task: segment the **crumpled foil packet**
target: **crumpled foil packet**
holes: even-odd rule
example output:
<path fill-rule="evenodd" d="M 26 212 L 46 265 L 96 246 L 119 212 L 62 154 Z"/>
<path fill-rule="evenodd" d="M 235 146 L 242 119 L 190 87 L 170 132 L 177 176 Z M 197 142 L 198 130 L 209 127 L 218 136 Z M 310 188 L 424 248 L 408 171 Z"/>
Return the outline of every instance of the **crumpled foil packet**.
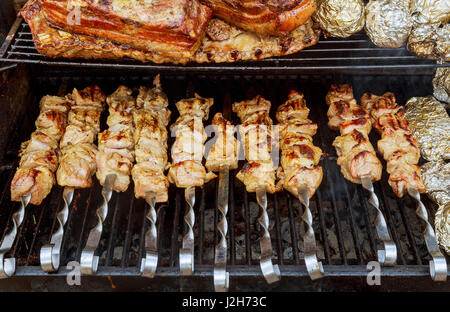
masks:
<path fill-rule="evenodd" d="M 424 182 L 427 189 L 427 194 L 430 199 L 437 203 L 439 207 L 435 215 L 435 232 L 439 243 L 450 256 L 450 163 L 446 163 L 442 160 L 438 161 L 428 162 L 421 166 L 421 171 Z"/>
<path fill-rule="evenodd" d="M 450 20 L 450 1 L 446 0 L 413 0 L 412 3 L 413 18 L 415 23 L 425 24 L 442 22 L 443 23 L 448 23 Z"/>
<path fill-rule="evenodd" d="M 449 107 L 450 101 L 450 67 L 446 67 L 448 68 L 437 68 L 435 76 L 432 82 L 434 91 L 433 94 L 436 99 L 447 104 L 446 106 Z"/>
<path fill-rule="evenodd" d="M 317 8 L 312 17 L 315 22 L 318 23 L 323 31 L 325 36 L 344 38 L 348 37 L 362 29 L 364 25 L 364 3 L 360 0 L 348 0 L 344 1 L 340 0 L 317 0 Z"/>
<path fill-rule="evenodd" d="M 405 106 L 406 108 L 406 116 L 409 122 L 410 127 L 414 135 L 418 142 L 421 154 L 424 158 L 430 161 L 442 159 L 450 159 L 450 118 L 442 104 L 431 96 L 426 97 L 414 97 L 408 100 Z"/>
<path fill-rule="evenodd" d="M 404 45 L 410 33 L 412 25 L 412 17 L 409 2 L 402 0 L 372 0 L 366 5 L 365 12 L 365 17 L 366 21 L 365 26 L 366 33 L 374 44 L 380 47 L 393 48 L 398 48 Z"/>
<path fill-rule="evenodd" d="M 407 45 L 409 50 L 421 57 L 445 61 L 450 61 L 450 24 L 433 23 L 435 24 L 419 24 L 413 27 Z"/>

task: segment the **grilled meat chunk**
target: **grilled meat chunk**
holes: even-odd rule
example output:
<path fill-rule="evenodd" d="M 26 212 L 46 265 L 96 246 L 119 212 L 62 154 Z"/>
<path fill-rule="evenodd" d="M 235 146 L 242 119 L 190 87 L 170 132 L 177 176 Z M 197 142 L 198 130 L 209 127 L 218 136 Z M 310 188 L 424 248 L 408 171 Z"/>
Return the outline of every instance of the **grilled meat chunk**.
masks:
<path fill-rule="evenodd" d="M 312 15 L 316 7 L 315 0 L 272 0 L 268 1 L 258 0 L 201 0 L 201 2 L 212 8 L 215 15 L 237 26 L 260 34 L 285 35 L 301 25 Z"/>
<path fill-rule="evenodd" d="M 236 176 L 246 187 L 247 192 L 256 192 L 256 189 L 261 186 L 264 186 L 267 192 L 272 194 L 277 191 L 275 183 L 276 176 L 275 175 L 275 169 L 271 160 L 267 161 L 251 161 L 247 162 L 237 174 Z"/>
<path fill-rule="evenodd" d="M 69 145 L 62 150 L 62 156 L 60 160 L 60 165 L 56 173 L 58 184 L 61 186 L 68 186 L 78 188 L 87 188 L 92 186 L 92 176 L 96 170 L 96 156 L 98 152 L 96 146 L 91 143 L 82 143 L 84 144 L 73 145 Z"/>
<path fill-rule="evenodd" d="M 31 194 L 30 203 L 34 205 L 40 205 L 45 197 L 49 194 L 54 184 L 54 173 L 46 167 L 42 166 L 38 166 L 33 168 L 27 169 L 19 167 L 16 172 L 11 183 L 11 201 L 20 201 L 22 196 L 29 194 Z"/>
<path fill-rule="evenodd" d="M 73 8 L 75 12 L 69 10 L 71 3 L 67 0 L 37 0 L 43 11 L 46 19 L 52 24 L 67 31 L 99 38 L 105 38 L 114 42 L 125 44 L 140 50 L 156 53 L 161 53 L 173 57 L 191 57 L 197 48 L 212 14 L 211 10 L 196 0 L 141 1 L 135 0 L 122 1 L 118 0 L 89 0 L 77 1 L 76 5 L 80 6 L 77 13 L 77 7 Z M 72 15 L 76 20 L 71 19 Z"/>

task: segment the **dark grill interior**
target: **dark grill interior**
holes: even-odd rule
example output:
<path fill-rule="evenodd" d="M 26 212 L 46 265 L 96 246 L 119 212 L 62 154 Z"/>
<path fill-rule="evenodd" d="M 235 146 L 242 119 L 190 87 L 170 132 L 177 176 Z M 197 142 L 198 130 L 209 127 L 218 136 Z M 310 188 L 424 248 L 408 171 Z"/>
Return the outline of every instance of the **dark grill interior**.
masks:
<path fill-rule="evenodd" d="M 335 151 L 331 144 L 337 134 L 327 127 L 325 96 L 331 82 L 352 83 L 356 100 L 365 92 L 379 93 L 393 91 L 402 105 L 410 96 L 424 96 L 432 93 L 431 76 L 339 76 L 261 75 L 257 76 L 162 74 L 163 88 L 168 95 L 173 113 L 172 122 L 177 116 L 175 102 L 196 92 L 205 97 L 215 97 L 210 119 L 216 111 L 222 111 L 238 124 L 237 116 L 231 115 L 231 103 L 260 94 L 272 101 L 272 112 L 286 100 L 289 90 L 294 88 L 305 93 L 311 119 L 319 124 L 318 134 L 314 137 L 315 143 L 323 149 L 325 157 L 321 160 L 325 177 L 311 203 L 316 237 L 319 247 L 318 256 L 323 262 L 326 276 L 365 276 L 367 262 L 376 260 L 376 251 L 379 244 L 373 224 L 375 213 L 368 203 L 368 194 L 358 185 L 354 185 L 343 178 L 337 165 Z M 9 185 L 17 165 L 17 152 L 21 142 L 28 139 L 33 129 L 40 97 L 46 94 L 64 94 L 76 87 L 82 88 L 92 83 L 98 84 L 109 95 L 122 83 L 135 89 L 141 85 L 151 86 L 153 75 L 120 75 L 116 73 L 77 76 L 56 72 L 49 75 L 40 75 L 35 71 L 31 85 L 32 100 L 22 121 L 16 124 L 5 148 L 4 162 L 1 167 L 0 229 L 10 229 L 11 215 L 20 205 L 10 201 Z M 143 249 L 143 237 L 146 227 L 144 216 L 147 208 L 145 200 L 135 200 L 132 184 L 127 192 L 113 195 L 98 252 L 100 259 L 98 275 L 123 276 L 138 276 Z M 382 180 L 374 185 L 391 234 L 398 248 L 398 266 L 383 269 L 386 275 L 429 277 L 428 266 L 429 257 L 421 233 L 424 227 L 415 214 L 415 204 L 411 198 L 397 199 L 387 184 L 387 176 L 385 172 Z M 230 188 L 229 225 L 227 269 L 232 276 L 253 276 L 263 279 L 259 266 L 259 226 L 257 220 L 259 213 L 254 194 L 248 194 L 239 180 L 232 178 Z M 305 226 L 300 220 L 300 202 L 285 192 L 269 196 L 268 210 L 271 224 L 271 236 L 274 249 L 274 262 L 279 264 L 282 276 L 308 276 L 304 265 L 302 236 Z M 63 205 L 61 187 L 56 187 L 40 207 L 27 206 L 24 221 L 10 254 L 17 259 L 16 275 L 45 275 L 39 265 L 39 253 L 41 246 L 47 243 L 56 226 L 56 213 Z M 158 206 L 159 255 L 158 276 L 178 276 L 178 251 L 185 231 L 183 217 L 185 211 L 184 192 L 171 185 L 168 204 Z M 95 211 L 101 200 L 101 186 L 96 182 L 94 188 L 76 191 L 66 226 L 63 244 L 60 274 L 65 274 L 67 262 L 79 261 L 89 232 L 96 222 Z M 217 181 L 213 180 L 197 191 L 195 235 L 195 276 L 213 276 L 214 247 L 219 238 L 215 227 L 218 217 L 216 197 Z M 434 219 L 435 206 L 422 195 L 430 216 L 430 221 Z M 374 133 L 372 139 L 375 144 L 378 137 Z M 102 120 L 105 129 L 106 111 Z M 239 286 L 232 283 L 231 289 Z"/>
<path fill-rule="evenodd" d="M 39 54 L 34 47 L 31 33 L 28 25 L 19 19 L 11 30 L 10 35 L 0 52 L 0 61 L 19 63 L 24 63 L 57 66 L 72 66 L 93 68 L 136 69 L 146 69 L 168 71 L 194 71 L 198 72 L 211 71 L 227 71 L 244 73 L 255 72 L 264 72 L 268 73 L 282 68 L 285 73 L 311 72 L 316 73 L 320 71 L 326 73 L 333 71 L 350 70 L 354 71 L 362 70 L 376 72 L 395 70 L 407 70 L 414 66 L 414 74 L 431 71 L 436 65 L 436 61 L 419 58 L 404 48 L 380 48 L 374 45 L 365 34 L 361 32 L 345 39 L 339 39 L 333 38 L 325 39 L 321 37 L 319 43 L 293 55 L 283 57 L 263 59 L 258 61 L 215 64 L 189 64 L 185 66 L 169 65 L 148 63 L 144 64 L 133 60 L 125 60 L 118 62 L 110 61 L 88 60 L 50 59 Z"/>

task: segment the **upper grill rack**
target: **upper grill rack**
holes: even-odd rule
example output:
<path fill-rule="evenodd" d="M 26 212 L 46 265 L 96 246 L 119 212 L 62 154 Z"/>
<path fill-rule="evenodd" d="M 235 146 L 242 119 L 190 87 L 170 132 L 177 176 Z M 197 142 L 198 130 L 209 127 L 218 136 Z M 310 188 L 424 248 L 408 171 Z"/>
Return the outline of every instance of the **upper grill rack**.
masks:
<path fill-rule="evenodd" d="M 250 97 L 258 93 L 272 101 L 273 110 L 285 100 L 290 89 L 295 88 L 304 92 L 311 111 L 310 118 L 320 125 L 314 142 L 323 149 L 325 157 L 320 161 L 325 170 L 323 182 L 310 203 L 314 219 L 313 225 L 319 248 L 318 257 L 323 262 L 326 276 L 363 276 L 367 274 L 366 264 L 376 259 L 377 241 L 373 224 L 375 215 L 367 201 L 368 194 L 359 186 L 346 181 L 340 173 L 336 161 L 336 154 L 331 144 L 336 134 L 327 128 L 325 94 L 331 81 L 330 77 L 302 79 L 298 77 L 284 79 L 264 77 L 256 78 L 190 75 L 182 76 L 165 74 L 162 78 L 163 88 L 170 98 L 171 109 L 176 101 L 197 92 L 203 96 L 216 98 L 211 115 L 218 111 L 229 110 L 228 103 Z M 139 276 L 140 258 L 143 252 L 144 218 L 146 206 L 144 199 L 135 200 L 132 184 L 127 192 L 113 195 L 98 252 L 100 259 L 98 275 Z M 19 205 L 10 201 L 9 185 L 15 170 L 18 145 L 31 133 L 40 97 L 46 94 L 55 94 L 64 86 L 68 92 L 74 87 L 80 88 L 96 82 L 109 94 L 122 83 L 135 88 L 141 85 L 151 85 L 152 77 L 145 76 L 121 77 L 113 74 L 109 76 L 83 77 L 42 77 L 33 83 L 34 101 L 20 125 L 21 129 L 13 129 L 10 143 L 6 148 L 7 162 L 1 166 L 0 228 L 7 230 L 7 225 L 11 226 L 11 215 Z M 386 173 L 382 181 L 375 183 L 375 190 L 380 199 L 390 232 L 398 248 L 398 265 L 391 268 L 383 268 L 382 273 L 393 276 L 427 276 L 429 257 L 421 234 L 422 226 L 414 214 L 415 204 L 411 198 L 397 199 L 389 188 Z M 230 175 L 229 234 L 228 270 L 232 276 L 261 276 L 258 259 L 259 251 L 257 218 L 258 212 L 255 195 L 247 193 L 232 171 Z M 302 253 L 301 233 L 304 229 L 300 217 L 298 201 L 285 192 L 269 196 L 269 211 L 275 263 L 279 264 L 282 276 L 307 276 Z M 24 221 L 11 252 L 18 262 L 17 275 L 45 275 L 39 266 L 39 250 L 48 240 L 56 225 L 56 213 L 62 206 L 62 188 L 57 186 L 40 207 L 28 206 Z M 217 181 L 212 181 L 197 191 L 195 238 L 195 276 L 211 276 L 213 271 L 214 247 L 218 239 L 217 224 Z M 158 276 L 175 276 L 179 275 L 178 251 L 184 231 L 182 227 L 185 206 L 183 191 L 171 186 L 168 203 L 159 210 L 158 222 L 159 252 Z M 67 224 L 63 243 L 60 275 L 67 273 L 66 265 L 71 261 L 78 261 L 90 230 L 95 223 L 95 211 L 101 199 L 101 186 L 97 183 L 90 189 L 76 191 Z M 430 93 L 429 77 L 421 76 L 407 77 L 363 77 L 351 76 L 342 81 L 354 84 L 356 99 L 365 91 L 379 93 L 390 90 L 397 94 L 399 103 L 404 103 L 409 96 L 422 96 Z M 430 201 L 424 200 L 431 218 L 434 218 L 434 207 Z"/>
<path fill-rule="evenodd" d="M 258 73 L 281 72 L 285 73 L 314 72 L 348 71 L 356 73 L 361 70 L 379 73 L 402 72 L 417 74 L 432 73 L 437 66 L 446 66 L 439 64 L 435 61 L 424 59 L 418 57 L 404 48 L 380 48 L 374 45 L 362 31 L 346 39 L 339 39 L 333 38 L 325 39 L 321 38 L 319 43 L 295 54 L 283 57 L 270 58 L 254 61 L 244 61 L 232 63 L 175 65 L 165 64 L 143 63 L 128 59 L 117 62 L 113 61 L 85 60 L 53 59 L 40 55 L 35 48 L 29 26 L 19 17 L 12 28 L 0 50 L 0 61 L 8 62 L 70 67 L 81 67 L 106 69 L 110 68 L 119 69 L 189 72 L 207 72 Z"/>

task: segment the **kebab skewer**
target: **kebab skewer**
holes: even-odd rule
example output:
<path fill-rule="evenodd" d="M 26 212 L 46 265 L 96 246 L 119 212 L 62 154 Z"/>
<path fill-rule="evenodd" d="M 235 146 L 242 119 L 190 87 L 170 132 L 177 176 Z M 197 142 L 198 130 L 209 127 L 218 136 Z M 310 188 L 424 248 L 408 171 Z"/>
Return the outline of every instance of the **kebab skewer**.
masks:
<path fill-rule="evenodd" d="M 245 157 L 248 161 L 238 173 L 236 177 L 246 186 L 247 192 L 256 192 L 257 201 L 261 209 L 261 214 L 258 221 L 263 230 L 262 236 L 260 239 L 261 254 L 260 259 L 260 266 L 263 274 L 266 280 L 269 284 L 280 280 L 280 272 L 278 266 L 272 263 L 273 250 L 269 230 L 269 218 L 267 212 L 267 192 L 272 194 L 277 191 L 275 183 L 275 168 L 270 153 L 272 149 L 272 142 L 275 142 L 271 128 L 273 123 L 269 115 L 271 103 L 259 95 L 251 100 L 233 103 L 232 109 L 238 116 L 241 122 L 239 129 L 240 136 L 244 149 Z"/>
<path fill-rule="evenodd" d="M 134 160 L 133 120 L 132 113 L 136 106 L 136 102 L 132 94 L 132 90 L 124 86 L 119 86 L 115 92 L 107 97 L 106 101 L 108 105 L 109 115 L 107 119 L 108 129 L 98 134 L 98 151 L 96 155 L 96 166 L 97 170 L 96 175 L 98 180 L 103 187 L 101 192 L 103 199 L 102 203 L 97 209 L 96 214 L 98 219 L 95 227 L 90 231 L 86 245 L 81 254 L 81 272 L 88 275 L 95 274 L 97 270 L 99 257 L 94 255 L 99 243 L 103 228 L 103 223 L 108 215 L 108 204 L 111 198 L 113 191 L 122 192 L 126 191 L 130 183 L 130 175 Z"/>
<path fill-rule="evenodd" d="M 36 205 L 40 205 L 50 192 L 55 182 L 55 172 L 58 167 L 59 142 L 65 130 L 67 121 L 67 114 L 70 108 L 70 102 L 67 97 L 45 96 L 40 100 L 40 113 L 35 123 L 36 129 L 32 134 L 30 140 L 22 143 L 19 155 L 21 158 L 10 187 L 11 193 L 11 201 L 21 201 L 21 206 L 12 216 L 13 226 L 10 232 L 6 234 L 0 246 L 0 278 L 6 278 L 12 276 L 15 272 L 15 258 L 4 258 L 6 253 L 10 250 L 15 240 L 18 229 L 22 223 L 25 213 L 25 209 L 29 203 Z"/>
<path fill-rule="evenodd" d="M 166 94 L 162 91 L 159 74 L 154 80 L 154 87 L 150 89 L 146 87 L 141 87 L 137 99 L 137 108 L 133 114 L 134 125 L 135 127 L 134 138 L 136 162 L 131 172 L 135 187 L 135 197 L 145 199 L 150 208 L 146 214 L 146 218 L 149 222 L 150 226 L 144 237 L 145 257 L 141 259 L 141 275 L 152 278 L 154 278 L 158 262 L 157 239 L 157 227 L 156 229 L 157 216 L 156 203 L 168 202 L 168 191 L 169 183 L 167 178 L 164 173 L 168 161 L 167 156 L 167 142 L 168 136 L 167 127 L 171 113 L 168 109 L 168 100 Z"/>
<path fill-rule="evenodd" d="M 314 280 L 323 277 L 323 269 L 322 264 L 317 258 L 316 252 L 317 248 L 312 223 L 312 215 L 309 206 L 309 201 L 321 183 L 323 176 L 322 166 L 318 166 L 322 153 L 321 149 L 315 146 L 312 141 L 312 136 L 317 132 L 317 125 L 308 119 L 309 110 L 306 106 L 303 94 L 293 90 L 290 92 L 288 100 L 277 109 L 276 117 L 279 123 L 281 158 L 281 165 L 283 170 L 278 175 L 282 177 L 279 182 L 282 187 L 298 198 L 305 208 L 302 218 L 307 225 L 307 229 L 304 239 L 304 243 L 305 263 L 310 277 Z"/>
<path fill-rule="evenodd" d="M 80 91 L 75 88 L 70 96 L 72 105 L 68 115 L 68 125 L 61 139 L 60 146 L 62 154 L 56 175 L 58 184 L 64 187 L 63 194 L 64 207 L 57 213 L 58 229 L 52 236 L 50 244 L 45 245 L 41 248 L 40 255 L 41 266 L 44 271 L 49 272 L 53 272 L 59 270 L 61 245 L 64 235 L 64 226 L 67 221 L 69 211 L 69 207 L 72 201 L 75 188 L 89 188 L 92 184 L 92 176 L 95 172 L 96 168 L 95 158 L 97 153 L 97 147 L 93 144 L 96 135 L 100 128 L 100 115 L 104 108 L 105 95 L 98 86 L 90 86 Z"/>
<path fill-rule="evenodd" d="M 203 124 L 203 120 L 207 120 L 209 115 L 209 110 L 213 103 L 213 98 L 203 98 L 196 94 L 194 98 L 184 99 L 175 103 L 180 115 L 176 121 L 171 127 L 171 131 L 175 134 L 176 138 L 171 150 L 172 162 L 168 174 L 169 181 L 174 184 L 179 188 L 185 188 L 185 199 L 189 207 L 184 217 L 188 230 L 183 238 L 182 247 L 180 251 L 180 275 L 192 275 L 194 270 L 194 234 L 193 229 L 195 221 L 194 204 L 195 206 L 195 187 L 202 186 L 216 176 L 211 172 L 207 173 L 202 163 L 205 148 L 204 144 L 207 138 Z"/>
<path fill-rule="evenodd" d="M 212 123 L 217 137 L 215 142 L 208 154 L 205 166 L 210 171 L 219 172 L 218 203 L 218 209 L 221 215 L 217 227 L 220 234 L 220 240 L 215 249 L 214 282 L 215 290 L 223 292 L 228 291 L 229 285 L 229 274 L 226 270 L 227 252 L 227 239 L 226 239 L 228 228 L 227 218 L 229 189 L 229 171 L 238 168 L 238 155 L 237 150 L 238 146 L 236 138 L 234 137 L 235 127 L 229 121 L 225 119 L 221 113 L 217 113 L 213 118 Z"/>
<path fill-rule="evenodd" d="M 369 140 L 369 134 L 372 127 L 372 123 L 368 111 L 359 105 L 354 98 L 352 87 L 346 84 L 341 85 L 332 85 L 326 96 L 326 103 L 330 106 L 327 114 L 329 121 L 328 126 L 334 130 L 339 130 L 341 135 L 334 140 L 333 145 L 336 149 L 338 157 L 337 162 L 341 168 L 341 172 L 345 178 L 353 183 L 361 184 L 371 194 L 369 201 L 373 207 L 377 209 L 377 216 L 375 223 L 378 236 L 382 241 L 384 246 L 384 250 L 378 250 L 378 260 L 381 264 L 389 266 L 396 264 L 397 252 L 396 247 L 390 236 L 385 219 L 379 207 L 379 201 L 374 191 L 373 182 L 381 180 L 382 165 L 376 154 L 375 150 Z"/>
<path fill-rule="evenodd" d="M 436 281 L 445 281 L 447 278 L 447 263 L 439 248 L 434 231 L 428 220 L 428 214 L 420 198 L 420 193 L 425 193 L 426 189 L 424 184 L 418 164 L 420 157 L 420 152 L 417 141 L 414 137 L 409 126 L 403 107 L 396 103 L 395 95 L 391 92 L 387 92 L 381 96 L 367 93 L 363 94 L 361 100 L 361 104 L 369 111 L 376 130 L 382 136 L 378 143 L 378 149 L 387 163 L 387 171 L 390 175 L 388 181 L 397 197 L 401 198 L 407 193 L 416 200 L 417 204 L 416 214 L 427 224 L 423 234 L 427 248 L 433 259 L 430 262 L 430 271 L 432 279 Z"/>

